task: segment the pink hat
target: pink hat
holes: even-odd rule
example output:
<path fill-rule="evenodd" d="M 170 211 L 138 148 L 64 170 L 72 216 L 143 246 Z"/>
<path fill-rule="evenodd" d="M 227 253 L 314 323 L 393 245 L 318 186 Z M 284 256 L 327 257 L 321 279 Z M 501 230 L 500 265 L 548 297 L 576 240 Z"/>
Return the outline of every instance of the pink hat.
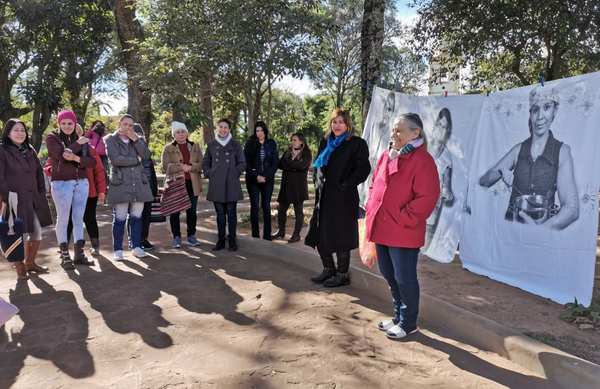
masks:
<path fill-rule="evenodd" d="M 65 119 L 70 119 L 74 122 L 75 126 L 77 124 L 77 120 L 75 114 L 70 110 L 66 109 L 59 112 L 57 119 L 59 126 L 60 126 L 61 121 Z"/>

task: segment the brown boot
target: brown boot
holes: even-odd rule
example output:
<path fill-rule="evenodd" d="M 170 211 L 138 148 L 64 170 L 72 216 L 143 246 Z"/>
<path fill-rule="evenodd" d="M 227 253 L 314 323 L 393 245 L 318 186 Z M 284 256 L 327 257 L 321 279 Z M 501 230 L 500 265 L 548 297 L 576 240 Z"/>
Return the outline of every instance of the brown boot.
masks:
<path fill-rule="evenodd" d="M 29 277 L 23 262 L 14 262 L 14 267 L 16 270 L 18 278 L 18 280 L 27 280 L 30 278 Z"/>
<path fill-rule="evenodd" d="M 32 272 L 43 273 L 48 272 L 48 267 L 39 265 L 35 263 L 35 259 L 37 255 L 41 242 L 42 241 L 26 241 L 25 248 L 25 268 L 28 272 Z"/>

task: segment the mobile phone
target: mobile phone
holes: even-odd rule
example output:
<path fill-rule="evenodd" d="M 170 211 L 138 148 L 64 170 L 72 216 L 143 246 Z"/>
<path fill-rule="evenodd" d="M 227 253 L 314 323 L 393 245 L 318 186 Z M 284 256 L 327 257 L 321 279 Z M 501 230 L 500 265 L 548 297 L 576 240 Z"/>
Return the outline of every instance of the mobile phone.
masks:
<path fill-rule="evenodd" d="M 66 148 L 65 147 L 64 152 L 69 153 L 73 153 L 73 152 L 70 148 Z"/>

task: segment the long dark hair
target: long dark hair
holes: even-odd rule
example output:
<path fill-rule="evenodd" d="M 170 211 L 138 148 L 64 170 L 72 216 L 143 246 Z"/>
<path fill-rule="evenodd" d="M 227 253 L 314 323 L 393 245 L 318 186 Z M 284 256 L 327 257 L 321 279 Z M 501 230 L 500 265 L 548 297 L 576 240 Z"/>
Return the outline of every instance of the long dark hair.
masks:
<path fill-rule="evenodd" d="M 9 135 L 13 128 L 15 124 L 21 123 L 26 131 L 26 136 L 23 144 L 28 148 L 30 147 L 29 140 L 28 132 L 29 132 L 27 127 L 25 123 L 19 119 L 15 118 L 11 118 L 6 122 L 3 130 L 2 139 L 2 143 L 6 145 L 12 145 L 16 146 L 9 137 Z"/>
<path fill-rule="evenodd" d="M 305 135 L 300 132 L 296 132 L 298 133 L 294 133 L 290 138 L 290 142 L 294 136 L 298 137 L 298 138 L 302 143 L 302 147 L 300 152 L 299 155 L 303 155 L 302 154 L 305 148 L 308 148 Z M 292 147 L 290 144 L 290 146 L 286 151 L 283 156 L 283 159 L 292 159 L 293 156 L 292 151 Z"/>
<path fill-rule="evenodd" d="M 265 143 L 268 139 L 268 135 L 269 133 L 268 128 L 265 122 L 261 121 L 257 121 L 254 126 L 254 131 L 252 135 L 248 138 L 253 142 L 252 145 L 252 150 L 250 154 L 254 158 L 258 152 L 260 148 L 260 141 L 259 141 L 257 136 L 256 135 L 256 128 L 259 127 L 262 129 L 265 135 Z"/>

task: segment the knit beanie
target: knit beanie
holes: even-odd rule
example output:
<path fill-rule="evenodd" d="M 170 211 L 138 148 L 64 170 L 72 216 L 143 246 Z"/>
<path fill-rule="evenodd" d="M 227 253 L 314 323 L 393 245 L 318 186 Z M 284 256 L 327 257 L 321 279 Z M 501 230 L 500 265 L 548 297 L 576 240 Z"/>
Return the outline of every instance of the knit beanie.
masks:
<path fill-rule="evenodd" d="M 178 130 L 182 129 L 189 133 L 189 132 L 185 124 L 177 121 L 173 121 L 172 124 L 172 136 L 174 137 L 175 132 Z"/>
<path fill-rule="evenodd" d="M 75 114 L 70 110 L 66 109 L 59 112 L 57 119 L 59 126 L 60 126 L 61 121 L 65 119 L 70 119 L 75 123 L 73 124 L 77 125 L 77 120 Z"/>

